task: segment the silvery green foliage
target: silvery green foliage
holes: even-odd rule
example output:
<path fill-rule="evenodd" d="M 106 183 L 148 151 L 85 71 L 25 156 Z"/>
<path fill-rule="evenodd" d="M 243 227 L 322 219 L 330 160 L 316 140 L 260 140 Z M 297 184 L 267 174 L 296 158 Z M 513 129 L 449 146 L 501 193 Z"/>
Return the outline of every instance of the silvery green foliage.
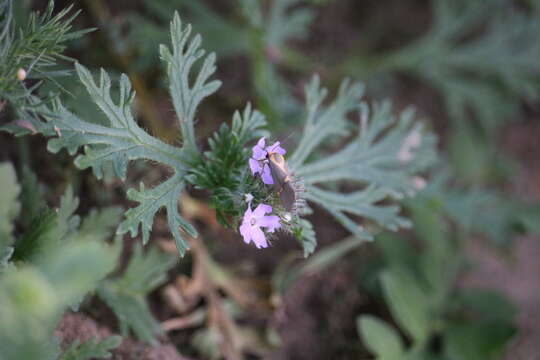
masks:
<path fill-rule="evenodd" d="M 474 289 L 456 288 L 456 282 L 463 268 L 464 258 L 458 247 L 460 231 L 446 222 L 444 209 L 438 198 L 441 194 L 427 189 L 418 196 L 407 202 L 406 206 L 414 220 L 415 238 L 414 244 L 389 233 L 379 236 L 376 243 L 383 257 L 384 267 L 379 276 L 383 296 L 392 317 L 394 326 L 381 319 L 367 315 L 360 315 L 358 319 L 358 330 L 363 342 L 377 359 L 384 360 L 441 358 L 470 360 L 492 358 L 499 358 L 515 333 L 514 322 L 516 309 L 503 295 L 493 291 Z M 433 336 L 438 336 L 440 346 L 432 347 Z M 408 335 L 405 342 L 402 334 Z"/>
<path fill-rule="evenodd" d="M 220 81 L 208 81 L 215 70 L 215 58 L 213 54 L 208 55 L 200 48 L 201 36 L 190 37 L 192 27 L 183 25 L 177 13 L 171 25 L 172 50 L 162 45 L 160 49 L 161 58 L 166 64 L 170 90 L 184 142 L 182 147 L 170 146 L 151 136 L 137 125 L 131 111 L 134 95 L 126 75 L 121 76 L 118 102 L 113 101 L 110 94 L 111 80 L 102 69 L 98 84 L 83 65 L 76 64 L 77 73 L 92 99 L 108 118 L 109 124 L 100 124 L 81 118 L 56 101 L 51 111 L 43 111 L 47 123 L 44 133 L 54 136 L 47 146 L 53 153 L 65 148 L 73 155 L 81 148 L 85 151 L 76 157 L 75 164 L 80 168 L 91 168 L 98 179 L 102 176 L 105 166 L 112 164 L 117 176 L 124 179 L 129 161 L 139 159 L 149 160 L 166 165 L 175 172 L 170 178 L 148 191 L 142 183 L 139 190 L 131 189 L 127 191 L 128 198 L 139 203 L 137 207 L 127 210 L 125 219 L 118 227 L 118 234 L 128 233 L 135 237 L 141 228 L 143 243 L 147 243 L 156 212 L 165 206 L 167 212 L 167 220 L 181 255 L 187 248 L 179 229 L 195 237 L 198 232 L 178 214 L 178 201 L 187 181 L 213 191 L 215 204 L 227 204 L 224 214 L 237 215 L 249 182 L 241 178 L 248 156 L 244 148 L 255 133 L 241 135 L 243 126 L 257 129 L 264 123 L 260 114 L 247 108 L 243 119 L 235 114 L 231 136 L 227 136 L 229 128 L 223 126 L 210 142 L 211 151 L 202 156 L 196 146 L 194 124 L 196 108 L 203 99 L 217 90 L 220 85 Z M 326 96 L 326 90 L 321 88 L 317 77 L 306 89 L 308 113 L 304 133 L 296 151 L 289 160 L 291 167 L 306 186 L 306 199 L 323 206 L 354 234 L 368 240 L 372 236 L 360 228 L 349 215 L 359 216 L 373 221 L 382 227 L 394 230 L 409 223 L 399 215 L 399 206 L 388 204 L 391 200 L 412 194 L 415 189 L 413 177 L 428 166 L 434 159 L 434 137 L 429 134 L 423 134 L 421 124 L 413 122 L 411 111 L 405 111 L 398 117 L 392 115 L 389 103 L 375 104 L 370 115 L 366 104 L 360 101 L 363 91 L 363 85 L 344 82 L 335 100 L 326 106 L 321 105 Z M 336 139 L 351 133 L 347 117 L 356 111 L 360 114 L 361 121 L 358 133 L 344 149 L 324 158 L 313 161 L 311 154 L 330 138 Z M 315 234 L 310 223 L 304 219 L 298 219 L 292 227 L 293 233 L 302 240 L 306 256 L 313 251 L 316 243 Z M 355 192 L 340 195 L 336 187 L 343 183 L 355 185 Z M 193 65 L 202 59 L 198 72 L 192 75 Z M 227 173 L 234 178 L 221 179 Z"/>
<path fill-rule="evenodd" d="M 232 6 L 239 6 L 244 19 L 239 19 L 219 12 L 200 1 L 145 0 L 144 5 L 154 17 L 164 22 L 169 20 L 171 14 L 178 8 L 203 36 L 206 46 L 216 52 L 221 58 L 231 56 L 246 55 L 250 61 L 249 70 L 259 98 L 258 105 L 276 125 L 282 119 L 287 119 L 287 125 L 293 120 L 297 120 L 302 109 L 302 104 L 293 96 L 288 84 L 276 69 L 276 64 L 284 61 L 282 56 L 287 50 L 287 42 L 304 38 L 314 17 L 313 11 L 297 0 L 273 0 L 268 2 L 268 6 L 263 6 L 261 1 L 241 0 L 234 2 Z M 152 56 L 154 43 L 163 41 L 165 32 L 160 25 L 150 18 L 133 14 L 128 17 L 132 29 L 129 35 L 132 45 L 140 51 L 134 61 L 136 66 L 143 71 L 148 69 L 156 59 Z M 139 41 L 143 36 L 146 41 Z"/>
<path fill-rule="evenodd" d="M 277 70 L 276 64 L 281 62 L 283 53 L 287 50 L 286 46 L 288 41 L 302 39 L 307 35 L 309 27 L 314 17 L 314 11 L 302 5 L 300 0 L 274 0 L 270 2 L 268 14 L 254 17 L 253 14 L 264 14 L 259 1 L 242 0 L 241 2 L 245 18 L 249 20 L 258 37 L 255 47 L 256 51 L 252 54 L 253 68 L 253 79 L 264 110 L 270 112 L 283 122 L 286 118 L 288 123 L 297 121 L 300 116 L 302 105 L 292 94 L 290 87 Z"/>
<path fill-rule="evenodd" d="M 137 245 L 127 268 L 121 276 L 107 280 L 101 283 L 98 289 L 98 295 L 115 313 L 118 318 L 122 334 L 127 335 L 131 329 L 139 339 L 151 343 L 155 343 L 155 336 L 162 333 L 160 325 L 154 318 L 148 307 L 146 300 L 146 295 L 166 281 L 166 273 L 175 263 L 174 257 L 163 255 L 153 247 L 147 254 L 143 254 L 141 246 Z"/>
<path fill-rule="evenodd" d="M 301 39 L 307 35 L 308 27 L 314 18 L 314 14 L 312 10 L 304 7 L 297 7 L 303 2 L 299 0 L 273 0 L 268 18 L 264 25 L 265 43 L 269 46 L 280 48 L 287 41 L 293 39 Z"/>
<path fill-rule="evenodd" d="M 176 10 L 183 14 L 188 14 L 189 22 L 194 25 L 204 39 L 206 47 L 215 51 L 221 57 L 249 52 L 249 35 L 241 25 L 232 21 L 210 7 L 204 2 L 196 1 L 147 0 L 143 2 L 146 9 L 145 14 L 151 14 L 151 16 L 141 16 L 135 13 L 128 16 L 127 20 L 133 25 L 131 31 L 128 35 L 130 40 L 140 51 L 134 60 L 141 70 L 147 70 L 150 66 L 154 66 L 156 59 L 153 55 L 155 51 L 155 44 L 166 41 L 166 32 L 161 24 L 170 22 L 171 14 Z M 156 23 L 153 19 L 158 19 L 161 23 Z M 142 37 L 146 41 L 139 41 Z"/>
<path fill-rule="evenodd" d="M 211 53 L 205 56 L 205 51 L 199 47 L 203 38 L 198 34 L 190 39 L 192 29 L 190 23 L 184 27 L 177 12 L 171 24 L 171 32 L 172 52 L 164 45 L 160 45 L 160 56 L 167 65 L 167 73 L 169 80 L 169 88 L 173 103 L 178 119 L 185 147 L 189 150 L 196 150 L 194 126 L 195 114 L 197 107 L 204 98 L 214 93 L 222 85 L 219 80 L 208 81 L 215 71 L 215 54 Z M 192 84 L 189 84 L 193 66 L 199 59 L 203 59 L 200 69 Z"/>
<path fill-rule="evenodd" d="M 453 187 L 451 179 L 456 177 L 449 169 L 443 168 L 434 173 L 429 184 L 419 195 L 419 199 L 429 199 L 438 203 L 445 214 L 450 219 L 458 226 L 463 233 L 472 234 L 480 234 L 487 237 L 498 245 L 507 245 L 520 233 L 536 234 L 540 232 L 540 204 L 530 203 L 510 198 L 503 193 L 494 189 L 474 187 L 460 188 Z"/>
<path fill-rule="evenodd" d="M 103 241 L 111 236 L 121 216 L 121 210 L 117 208 L 107 208 L 100 211 L 93 210 L 82 219 L 74 214 L 79 202 L 69 187 L 61 199 L 59 208 L 55 210 L 45 208 L 29 222 L 26 230 L 16 241 L 12 240 L 0 249 L 0 289 L 5 290 L 5 299 L 0 293 L 0 301 L 6 305 L 6 309 L 0 309 L 0 316 L 5 316 L 2 311 L 13 312 L 12 317 L 6 318 L 7 324 L 18 319 L 31 327 L 37 327 L 43 331 L 38 335 L 41 348 L 33 339 L 22 336 L 20 344 L 36 344 L 35 348 L 29 347 L 27 355 L 44 348 L 50 348 L 52 354 L 57 352 L 51 342 L 53 329 L 62 312 L 69 306 L 75 311 L 88 291 L 97 290 L 98 295 L 110 306 L 119 319 L 121 329 L 125 334 L 131 328 L 141 340 L 152 342 L 161 329 L 149 310 L 145 299 L 147 294 L 166 280 L 166 273 L 174 264 L 174 257 L 164 255 L 153 249 L 144 256 L 140 245 L 136 248 L 127 268 L 121 276 L 103 280 L 114 268 L 119 250 L 116 246 L 106 246 Z M 83 344 L 74 344 L 64 355 L 64 359 L 83 359 L 85 354 L 93 354 L 86 357 L 98 357 L 97 352 L 104 354 L 119 340 L 112 338 L 104 342 L 93 341 Z M 1 203 L 13 210 L 19 207 L 17 196 L 19 187 L 12 166 L 3 163 L 0 167 L 0 183 L 11 196 Z M 0 322 L 0 348 L 4 349 L 3 345 L 15 352 L 21 346 L 8 341 L 2 344 L 2 336 L 5 330 Z M 25 318 L 35 316 L 29 306 L 35 306 L 35 312 L 51 310 L 41 322 Z M 18 291 L 33 300 L 28 304 L 20 299 Z M 2 223 L 0 227 L 7 235 L 11 235 L 12 227 L 8 228 Z M 10 357 L 5 359 L 30 359 L 34 356 Z M 35 191 L 36 186 L 25 186 L 22 190 Z M 28 198 L 33 195 L 23 193 L 21 198 Z M 13 224 L 14 216 L 6 216 Z M 23 314 L 28 307 L 29 315 Z"/>
<path fill-rule="evenodd" d="M 88 231 L 84 234 L 78 232 L 79 218 L 73 214 L 77 204 L 77 200 L 69 189 L 61 200 L 58 211 L 48 209 L 27 224 L 21 236 L 13 236 L 2 224 L 2 229 L 11 239 L 8 248 L 2 243 L 0 265 L 0 331 L 0 356 L 1 360 L 22 359 L 56 359 L 60 353 L 52 332 L 63 312 L 70 307 L 77 306 L 86 294 L 96 288 L 99 281 L 105 277 L 114 267 L 118 253 L 115 248 L 105 245 L 102 231 L 96 232 Z M 0 167 L 0 182 L 7 193 L 14 194 L 10 200 L 2 203 L 15 210 L 18 206 L 16 180 L 11 165 L 3 164 Z M 7 219 L 13 222 L 14 218 L 11 214 Z M 26 192 L 29 187 L 22 187 Z"/>
<path fill-rule="evenodd" d="M 122 75 L 119 83 L 120 91 L 119 99 L 116 104 L 110 96 L 111 81 L 105 70 L 101 71 L 99 82 L 97 84 L 91 74 L 84 66 L 77 64 L 76 69 L 79 77 L 92 99 L 109 120 L 107 125 L 96 124 L 92 119 L 83 119 L 64 107 L 60 101 L 56 101 L 52 109 L 43 113 L 49 125 L 46 134 L 56 136 L 49 141 L 48 148 L 53 152 L 57 152 L 64 148 L 71 154 L 75 154 L 82 147 L 85 153 L 76 156 L 75 163 L 81 169 L 91 167 L 95 175 L 99 178 L 103 176 L 104 167 L 112 163 L 117 176 L 125 180 L 128 161 L 139 159 L 149 160 L 166 165 L 175 172 L 170 178 L 152 189 L 146 189 L 141 182 L 139 190 L 130 189 L 127 193 L 129 199 L 138 202 L 138 206 L 127 211 L 126 218 L 118 227 L 118 234 L 130 233 L 132 237 L 138 235 L 140 226 L 144 244 L 148 241 L 154 218 L 157 211 L 164 207 L 167 211 L 167 220 L 180 254 L 184 255 L 187 245 L 180 232 L 180 228 L 192 237 L 198 236 L 196 230 L 179 215 L 178 204 L 179 197 L 185 186 L 186 165 L 199 153 L 196 147 L 193 124 L 197 106 L 205 97 L 216 91 L 220 84 L 218 81 L 207 81 L 215 70 L 215 58 L 213 54 L 205 56 L 204 50 L 200 49 L 201 36 L 191 37 L 191 26 L 183 26 L 177 12 L 171 25 L 172 51 L 164 46 L 160 46 L 160 53 L 167 66 L 167 72 L 170 77 L 170 88 L 174 106 L 177 113 L 184 142 L 182 147 L 171 146 L 153 137 L 137 125 L 131 111 L 134 95 L 130 82 L 126 75 Z M 199 72 L 194 76 L 192 67 L 199 59 L 203 59 Z M 194 80 L 190 82 L 192 75 Z"/>
<path fill-rule="evenodd" d="M 457 120 L 466 118 L 469 105 L 487 130 L 492 130 L 506 116 L 517 109 L 521 98 L 536 99 L 539 93 L 540 65 L 537 60 L 540 55 L 540 45 L 537 40 L 540 29 L 540 21 L 532 15 L 528 15 L 500 0 L 480 1 L 459 0 L 461 1 L 434 0 L 434 19 L 430 31 L 414 43 L 398 51 L 389 57 L 388 65 L 411 71 L 428 80 L 443 93 L 449 114 Z"/>
<path fill-rule="evenodd" d="M 349 215 L 359 216 L 372 221 L 381 227 L 393 230 L 409 225 L 409 221 L 399 214 L 400 206 L 388 203 L 412 194 L 416 191 L 415 176 L 435 161 L 435 137 L 430 133 L 423 131 L 422 123 L 413 121 L 413 112 L 407 109 L 397 116 L 392 114 L 390 104 L 386 102 L 373 105 L 370 113 L 367 103 L 360 102 L 364 89 L 361 84 L 352 84 L 347 81 L 343 82 L 335 99 L 326 106 L 321 105 L 327 96 L 327 89 L 321 88 L 318 77 L 314 77 L 306 88 L 307 116 L 303 134 L 296 150 L 289 159 L 289 164 L 295 175 L 303 181 L 306 189 L 305 195 L 306 199 L 319 205 L 326 209 L 352 233 L 364 239 L 371 239 L 371 235 L 356 223 Z M 327 139 L 352 135 L 348 118 L 351 113 L 358 113 L 361 125 L 355 130 L 357 133 L 340 151 L 312 160 L 315 150 L 320 150 Z M 336 189 L 341 183 L 356 188 L 345 194 Z"/>

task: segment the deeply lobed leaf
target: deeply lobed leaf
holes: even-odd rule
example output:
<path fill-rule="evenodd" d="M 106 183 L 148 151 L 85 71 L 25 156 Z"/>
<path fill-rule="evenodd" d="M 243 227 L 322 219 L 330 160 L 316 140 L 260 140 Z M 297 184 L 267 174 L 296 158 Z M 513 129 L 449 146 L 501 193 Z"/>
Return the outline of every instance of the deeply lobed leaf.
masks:
<path fill-rule="evenodd" d="M 169 88 L 175 110 L 177 115 L 186 149 L 196 151 L 194 124 L 196 109 L 203 99 L 214 93 L 221 86 L 221 82 L 217 80 L 209 81 L 216 69 L 215 64 L 215 54 L 212 53 L 206 56 L 204 50 L 200 48 L 201 36 L 197 35 L 190 39 L 192 29 L 191 25 L 183 26 L 179 14 L 175 12 L 170 31 L 173 51 L 164 45 L 160 45 L 160 56 L 167 65 L 167 74 L 169 78 Z M 199 59 L 204 59 L 193 83 L 190 82 L 190 75 L 193 66 Z"/>
<path fill-rule="evenodd" d="M 392 230 L 411 225 L 409 221 L 400 215 L 400 207 L 387 202 L 414 194 L 422 185 L 422 180 L 417 177 L 418 173 L 428 168 L 435 160 L 435 137 L 431 134 L 423 131 L 422 124 L 413 121 L 413 112 L 408 109 L 396 117 L 392 114 L 389 102 L 374 105 L 371 114 L 366 104 L 360 101 L 364 88 L 359 84 L 350 85 L 346 80 L 342 85 L 336 99 L 326 106 L 321 106 L 328 92 L 320 86 L 319 80 L 316 76 L 306 88 L 307 117 L 303 135 L 297 149 L 290 159 L 290 167 L 306 187 L 305 198 L 325 208 L 352 233 L 362 238 L 369 240 L 373 237 L 356 223 L 349 215 L 359 216 L 373 221 L 382 227 Z M 322 147 L 330 136 L 343 136 L 349 134 L 351 128 L 348 117 L 353 110 L 358 110 L 360 121 L 358 132 L 342 149 L 330 155 L 313 160 L 309 158 Z M 345 194 L 337 190 L 342 185 L 352 186 L 354 190 Z"/>

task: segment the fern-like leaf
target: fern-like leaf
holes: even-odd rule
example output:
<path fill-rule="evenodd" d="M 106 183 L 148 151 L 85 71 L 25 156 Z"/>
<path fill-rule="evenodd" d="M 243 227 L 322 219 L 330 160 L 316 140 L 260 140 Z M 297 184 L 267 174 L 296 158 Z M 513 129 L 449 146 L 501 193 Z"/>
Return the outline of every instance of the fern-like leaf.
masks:
<path fill-rule="evenodd" d="M 66 109 L 58 100 L 52 112 L 46 112 L 45 116 L 49 123 L 48 134 L 55 133 L 56 137 L 50 140 L 48 146 L 51 151 L 57 152 L 64 147 L 73 155 L 79 147 L 84 146 L 84 153 L 76 156 L 75 163 L 79 168 L 92 167 L 95 176 L 101 179 L 106 166 L 111 163 L 117 176 L 125 179 L 127 165 L 130 160 L 145 159 L 165 164 L 175 171 L 175 175 L 161 185 L 146 191 L 142 185 L 139 191 L 132 189 L 127 192 L 129 198 L 141 204 L 126 213 L 126 219 L 118 228 L 119 235 L 128 232 L 135 237 L 138 233 L 139 224 L 142 229 L 143 241 L 147 242 L 155 214 L 162 207 L 166 207 L 170 228 L 181 254 L 188 248 L 179 230 L 179 226 L 192 236 L 196 236 L 195 230 L 178 215 L 177 200 L 184 186 L 183 177 L 185 173 L 186 157 L 182 149 L 166 144 L 151 136 L 137 125 L 131 112 L 134 94 L 127 76 L 122 75 L 120 82 L 120 94 L 118 104 L 114 103 L 110 94 L 111 82 L 107 73 L 102 69 L 98 85 L 94 80 L 90 72 L 81 65 L 77 64 L 76 68 L 80 79 L 85 86 L 90 96 L 106 116 L 109 122 L 106 126 L 83 120 Z"/>
<path fill-rule="evenodd" d="M 352 233 L 364 239 L 371 239 L 373 236 L 357 225 L 350 215 L 372 220 L 380 226 L 393 230 L 410 225 L 409 221 L 400 215 L 400 206 L 393 204 L 387 204 L 389 200 L 410 195 L 418 190 L 414 180 L 414 175 L 425 169 L 435 161 L 435 139 L 433 135 L 423 132 L 421 124 L 413 122 L 413 111 L 404 111 L 397 117 L 392 114 L 389 103 L 376 104 L 371 115 L 367 105 L 359 100 L 363 92 L 363 87 L 359 84 L 350 85 L 347 81 L 343 83 L 335 100 L 325 107 L 321 105 L 327 94 L 326 89 L 320 87 L 319 80 L 316 76 L 306 88 L 307 106 L 307 119 L 303 135 L 297 149 L 290 159 L 290 164 L 296 176 L 302 180 L 306 189 L 306 199 L 318 204 L 326 209 Z M 350 123 L 347 118 L 353 110 L 358 110 L 361 121 L 358 131 L 358 135 L 351 139 L 341 150 L 328 156 L 309 161 L 309 157 L 332 135 L 337 136 L 349 134 Z M 357 188 L 346 194 L 336 191 L 336 187 L 346 183 Z"/>
<path fill-rule="evenodd" d="M 150 190 L 145 190 L 144 186 L 141 182 L 139 191 L 133 189 L 129 189 L 127 195 L 129 199 L 141 203 L 137 207 L 130 209 L 126 213 L 126 220 L 121 223 L 118 229 L 119 234 L 130 232 L 132 237 L 138 234 L 139 223 L 141 226 L 141 230 L 143 238 L 143 244 L 147 243 L 152 226 L 154 217 L 157 211 L 164 206 L 167 210 L 167 218 L 170 229 L 175 239 L 178 250 L 183 255 L 187 247 L 178 229 L 181 228 L 193 237 L 197 237 L 197 232 L 194 227 L 183 219 L 178 212 L 178 202 L 181 193 L 185 186 L 181 175 L 176 174 L 163 183 Z"/>
<path fill-rule="evenodd" d="M 204 51 L 200 48 L 201 38 L 197 36 L 190 40 L 191 26 L 183 26 L 177 13 L 171 25 L 172 51 L 162 45 L 160 49 L 161 57 L 167 64 L 167 70 L 170 80 L 170 89 L 184 139 L 184 146 L 181 148 L 169 145 L 153 137 L 138 126 L 131 111 L 135 94 L 126 75 L 121 75 L 119 83 L 119 98 L 116 103 L 111 96 L 111 81 L 107 72 L 101 70 L 99 82 L 95 81 L 90 71 L 80 64 L 76 64 L 77 73 L 93 102 L 97 105 L 107 118 L 107 123 L 101 124 L 94 120 L 84 120 L 63 106 L 60 101 L 56 101 L 51 109 L 41 109 L 48 123 L 36 129 L 46 135 L 53 136 L 48 145 L 50 151 L 57 152 L 64 148 L 73 156 L 81 147 L 85 151 L 76 157 L 75 164 L 82 169 L 91 167 L 96 177 L 101 178 L 107 166 L 112 165 L 117 176 L 125 180 L 128 163 L 132 160 L 143 159 L 163 164 L 172 169 L 174 173 L 168 180 L 151 189 L 146 190 L 141 182 L 139 190 L 131 189 L 127 192 L 128 198 L 140 204 L 126 212 L 126 218 L 118 228 L 118 234 L 128 233 L 137 237 L 140 227 L 144 244 L 148 241 L 155 214 L 162 208 L 166 209 L 168 223 L 180 254 L 183 255 L 187 249 L 187 244 L 182 236 L 181 229 L 191 236 L 197 236 L 197 231 L 178 214 L 178 199 L 185 186 L 185 177 L 188 167 L 200 157 L 196 150 L 193 124 L 197 107 L 203 99 L 217 90 L 220 85 L 219 81 L 208 81 L 215 70 L 215 56 L 211 54 L 204 57 Z M 189 84 L 194 64 L 203 57 L 203 62 L 193 84 Z"/>
<path fill-rule="evenodd" d="M 211 53 L 205 57 L 205 51 L 199 47 L 202 41 L 200 34 L 190 39 L 192 30 L 191 25 L 183 26 L 180 16 L 175 12 L 170 31 L 172 43 L 172 51 L 164 45 L 160 45 L 160 56 L 167 65 L 167 72 L 169 79 L 169 87 L 174 106 L 180 125 L 185 147 L 190 150 L 196 150 L 195 134 L 194 129 L 195 112 L 202 100 L 217 91 L 221 84 L 219 80 L 208 81 L 215 71 L 215 54 Z M 200 59 L 204 59 L 194 82 L 190 85 L 190 73 L 194 64 Z"/>

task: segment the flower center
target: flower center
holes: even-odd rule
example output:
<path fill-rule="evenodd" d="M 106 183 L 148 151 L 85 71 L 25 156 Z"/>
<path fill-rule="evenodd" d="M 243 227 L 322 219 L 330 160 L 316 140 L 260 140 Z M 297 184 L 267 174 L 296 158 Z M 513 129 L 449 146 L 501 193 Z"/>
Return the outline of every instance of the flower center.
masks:
<path fill-rule="evenodd" d="M 256 223 L 257 222 L 255 218 L 251 218 L 250 221 L 250 223 L 253 227 Z"/>

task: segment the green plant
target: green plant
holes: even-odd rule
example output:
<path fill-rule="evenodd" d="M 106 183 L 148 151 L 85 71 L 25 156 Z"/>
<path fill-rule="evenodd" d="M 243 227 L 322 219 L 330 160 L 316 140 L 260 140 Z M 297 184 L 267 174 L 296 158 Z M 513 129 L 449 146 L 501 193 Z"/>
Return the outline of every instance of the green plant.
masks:
<path fill-rule="evenodd" d="M 493 291 L 459 288 L 455 286 L 457 275 L 462 271 L 464 259 L 460 249 L 461 240 L 457 232 L 452 232 L 443 217 L 443 209 L 433 193 L 428 192 L 407 204 L 412 213 L 416 237 L 421 242 L 422 251 L 418 252 L 406 240 L 390 235 L 383 235 L 376 243 L 383 254 L 385 265 L 379 277 L 384 299 L 392 315 L 392 319 L 401 331 L 379 318 L 368 315 L 361 315 L 358 319 L 358 331 L 368 349 L 379 359 L 389 360 L 396 359 L 414 359 L 457 358 L 469 360 L 476 359 L 498 359 L 515 332 L 513 324 L 514 308 L 503 296 Z M 411 344 L 406 347 L 402 334 L 411 340 Z M 438 341 L 439 347 L 431 346 L 434 341 Z"/>
<path fill-rule="evenodd" d="M 273 128 L 278 128 L 285 124 L 285 118 L 288 124 L 300 121 L 302 105 L 292 94 L 292 90 L 278 70 L 279 66 L 301 68 L 295 64 L 301 56 L 293 51 L 288 44 L 290 41 L 303 39 L 307 35 L 309 26 L 313 20 L 314 12 L 306 6 L 302 6 L 298 0 L 272 0 L 267 8 L 259 1 L 241 0 L 233 2 L 233 11 L 229 14 L 221 14 L 203 2 L 158 0 L 145 2 L 148 11 L 157 18 L 159 23 L 133 13 L 127 20 L 132 30 L 126 42 L 133 48 L 137 55 L 133 60 L 138 71 L 146 71 L 155 64 L 155 59 L 151 54 L 155 51 L 154 44 L 164 42 L 165 38 L 162 24 L 167 23 L 172 12 L 178 10 L 182 12 L 184 18 L 189 20 L 203 36 L 208 47 L 212 49 L 222 58 L 247 56 L 249 60 L 249 74 L 257 95 L 257 107 L 267 115 Z"/>
<path fill-rule="evenodd" d="M 156 344 L 155 336 L 162 333 L 162 329 L 153 316 L 148 307 L 146 300 L 147 295 L 166 280 L 166 273 L 175 263 L 174 257 L 164 255 L 154 248 L 144 255 L 140 246 L 136 246 L 126 269 L 120 276 L 111 278 L 101 282 L 97 290 L 98 296 L 115 312 L 120 324 L 120 329 L 123 335 L 128 335 L 129 329 L 133 331 L 140 340 Z"/>
<path fill-rule="evenodd" d="M 131 111 L 134 94 L 127 76 L 121 76 L 119 101 L 115 103 L 110 96 L 111 80 L 103 69 L 97 84 L 88 70 L 80 64 L 76 65 L 77 73 L 92 99 L 108 119 L 108 124 L 97 124 L 92 119 L 84 120 L 55 100 L 53 108 L 41 107 L 40 111 L 46 121 L 36 126 L 45 136 L 51 136 L 48 147 L 53 153 L 65 148 L 74 155 L 81 146 L 85 152 L 76 156 L 75 163 L 81 169 L 90 167 L 98 178 L 102 177 L 105 166 L 112 163 L 116 175 L 124 180 L 129 160 L 144 159 L 164 164 L 175 172 L 159 186 L 147 190 L 142 183 L 139 190 L 128 190 L 128 198 L 139 203 L 137 207 L 127 210 L 125 219 L 118 228 L 118 234 L 128 233 L 135 237 L 141 228 L 143 243 L 147 243 L 156 211 L 163 207 L 167 209 L 167 220 L 180 254 L 184 255 L 187 245 L 179 229 L 191 236 L 197 236 L 195 228 L 181 217 L 178 211 L 178 197 L 189 183 L 211 191 L 217 206 L 236 206 L 235 210 L 217 209 L 224 215 L 236 215 L 245 211 L 244 196 L 261 194 L 255 203 L 260 203 L 269 197 L 276 197 L 275 193 L 246 176 L 249 152 L 243 149 L 249 141 L 259 134 L 265 123 L 261 114 L 247 107 L 243 115 L 236 114 L 231 127 L 222 127 L 210 142 L 211 151 L 202 154 L 197 146 L 194 127 L 195 113 L 200 102 L 219 88 L 221 82 L 209 79 L 215 70 L 215 56 L 200 49 L 201 36 L 191 37 L 191 25 L 183 26 L 177 13 L 171 25 L 172 50 L 162 45 L 160 49 L 161 57 L 166 64 L 170 81 L 169 88 L 178 119 L 183 142 L 181 147 L 171 146 L 151 136 L 137 125 Z M 373 220 L 380 226 L 392 229 L 407 225 L 407 221 L 399 215 L 399 207 L 380 204 L 384 200 L 414 194 L 414 174 L 426 169 L 433 161 L 435 140 L 432 135 L 423 132 L 421 125 L 413 122 L 411 111 L 405 111 L 397 118 L 393 116 L 388 102 L 375 106 L 371 115 L 367 104 L 359 100 L 363 93 L 363 85 L 344 82 L 335 100 L 326 106 L 322 104 L 327 94 L 316 76 L 306 89 L 307 113 L 305 131 L 298 147 L 290 158 L 290 167 L 306 185 L 306 198 L 325 207 L 352 232 L 367 239 L 372 237 L 356 226 L 347 213 Z M 347 116 L 358 111 L 360 119 L 359 135 L 351 140 L 344 150 L 315 161 L 310 161 L 329 139 L 343 137 L 356 128 L 347 121 Z M 306 255 L 314 250 L 315 236 L 308 221 L 299 217 L 308 212 L 308 208 L 289 219 L 284 226 L 301 240 Z M 341 196 L 336 190 L 339 183 L 349 183 L 359 187 L 357 192 Z M 203 60 L 195 75 L 190 74 L 196 61 Z M 291 216 L 280 212 L 282 220 Z"/>
<path fill-rule="evenodd" d="M 49 1 L 47 8 L 43 14 L 35 12 L 31 14 L 25 24 L 15 24 L 12 10 L 13 6 L 12 0 L 1 0 L 0 5 L 0 105 L 0 111 L 6 101 L 18 111 L 31 111 L 36 105 L 37 100 L 32 94 L 46 81 L 55 82 L 56 77 L 67 76 L 70 72 L 57 63 L 61 61 L 74 61 L 63 54 L 68 41 L 79 38 L 93 29 L 72 31 L 72 23 L 79 13 L 68 16 L 73 7 L 68 7 L 53 16 L 54 4 L 53 0 Z M 28 80 L 34 80 L 31 86 L 27 87 Z M 26 129 L 29 133 L 32 129 Z"/>
<path fill-rule="evenodd" d="M 87 219 L 83 219 L 83 225 L 79 227 L 79 217 L 72 214 L 77 206 L 77 200 L 69 189 L 63 197 L 58 212 L 44 207 L 29 221 L 24 219 L 23 214 L 18 214 L 22 202 L 37 195 L 35 186 L 29 186 L 33 180 L 26 180 L 21 202 L 18 197 L 21 188 L 17 183 L 13 167 L 8 163 L 1 163 L 0 168 L 0 177 L 3 189 L 10 196 L 3 199 L 0 206 L 2 214 L 0 253 L 0 316 L 3 320 L 0 324 L 0 359 L 32 359 L 37 358 L 54 359 L 62 355 L 58 345 L 54 340 L 53 331 L 62 314 L 69 308 L 77 308 L 86 295 L 95 290 L 101 280 L 114 268 L 118 253 L 117 248 L 105 243 L 104 229 L 110 228 L 110 220 L 92 223 L 99 226 L 97 233 L 87 228 L 81 232 Z M 91 356 L 106 355 L 107 351 L 117 346 L 120 340 L 116 337 L 112 337 L 99 342 L 95 341 L 83 344 L 75 344 L 63 355 L 65 359 L 85 359 Z M 22 235 L 13 236 L 14 224 L 18 216 L 27 225 Z M 120 214 L 116 211 L 116 219 Z"/>

